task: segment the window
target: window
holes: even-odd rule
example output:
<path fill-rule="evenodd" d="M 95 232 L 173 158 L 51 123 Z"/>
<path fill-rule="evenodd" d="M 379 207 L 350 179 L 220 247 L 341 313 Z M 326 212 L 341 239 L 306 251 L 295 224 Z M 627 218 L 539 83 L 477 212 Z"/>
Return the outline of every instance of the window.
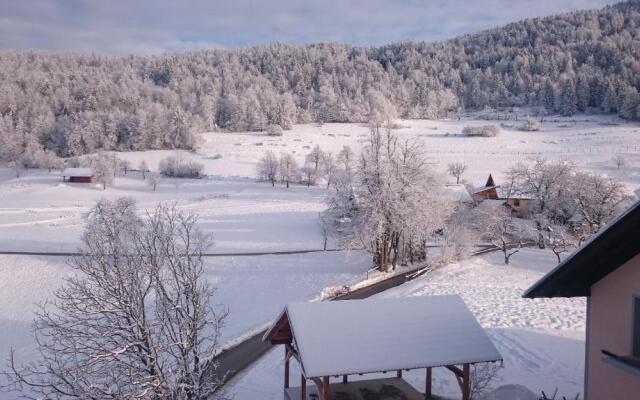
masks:
<path fill-rule="evenodd" d="M 514 199 L 514 205 L 515 207 L 519 207 L 520 205 L 520 199 Z"/>
<path fill-rule="evenodd" d="M 632 336 L 632 356 L 640 359 L 640 296 L 635 296 L 633 305 Z"/>

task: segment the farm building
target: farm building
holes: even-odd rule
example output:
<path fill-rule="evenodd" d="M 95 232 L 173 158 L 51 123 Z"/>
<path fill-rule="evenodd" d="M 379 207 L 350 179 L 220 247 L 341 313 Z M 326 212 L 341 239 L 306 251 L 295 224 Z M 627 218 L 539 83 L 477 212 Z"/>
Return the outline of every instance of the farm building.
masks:
<path fill-rule="evenodd" d="M 497 186 L 496 186 L 491 174 L 490 174 L 484 186 L 474 189 L 472 194 L 475 201 L 480 201 L 488 199 L 497 200 L 498 198 Z"/>
<path fill-rule="evenodd" d="M 515 192 L 511 189 L 504 188 L 495 184 L 494 180 L 490 174 L 487 181 L 484 186 L 475 189 L 472 194 L 473 198 L 478 204 L 488 200 L 497 201 L 502 201 L 506 206 L 512 210 L 513 215 L 519 218 L 527 218 L 530 214 L 530 208 L 532 205 L 532 201 L 531 197 L 523 193 Z"/>
<path fill-rule="evenodd" d="M 640 201 L 608 225 L 597 235 L 529 289 L 523 296 L 527 298 L 572 297 L 587 297 L 586 355 L 585 360 L 585 400 L 602 400 L 607 399 L 626 400 L 637 399 L 640 392 L 640 241 L 637 234 L 640 229 Z"/>
<path fill-rule="evenodd" d="M 66 168 L 62 173 L 62 177 L 64 182 L 78 183 L 95 183 L 95 177 L 92 170 L 89 168 Z"/>
<path fill-rule="evenodd" d="M 376 299 L 297 303 L 289 304 L 266 333 L 262 340 L 285 347 L 284 388 L 284 400 L 292 400 L 360 398 L 358 394 L 365 392 L 395 394 L 394 398 L 413 400 L 432 399 L 432 369 L 443 366 L 456 376 L 464 400 L 469 400 L 471 395 L 470 371 L 472 364 L 501 361 L 502 357 L 460 297 L 453 295 L 441 296 L 423 296 L 395 299 Z M 401 378 L 404 370 L 424 369 L 426 376 L 425 393 L 420 392 Z M 292 357 L 301 365 L 300 387 L 290 387 L 289 364 Z M 395 371 L 395 377 L 349 381 L 349 375 L 359 375 Z M 307 388 L 307 381 L 311 381 L 314 385 Z M 331 377 L 340 378 L 332 383 Z"/>

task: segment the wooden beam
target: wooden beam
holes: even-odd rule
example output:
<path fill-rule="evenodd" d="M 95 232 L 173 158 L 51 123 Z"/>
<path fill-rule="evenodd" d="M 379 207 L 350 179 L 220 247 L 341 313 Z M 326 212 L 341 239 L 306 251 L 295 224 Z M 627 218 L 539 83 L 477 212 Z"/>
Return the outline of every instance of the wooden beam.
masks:
<path fill-rule="evenodd" d="M 427 400 L 431 400 L 432 398 L 432 367 L 428 367 L 426 370 L 426 382 L 425 399 Z"/>
<path fill-rule="evenodd" d="M 471 396 L 471 388 L 470 365 L 471 364 L 467 363 L 463 365 L 463 388 L 462 392 L 463 396 L 463 400 L 470 400 Z"/>
<path fill-rule="evenodd" d="M 301 400 L 307 400 L 306 393 L 306 379 L 302 373 L 301 375 Z"/>
<path fill-rule="evenodd" d="M 453 365 L 447 365 L 449 366 L 444 366 L 456 375 L 456 376 L 461 378 L 463 375 L 463 371 L 459 368 Z"/>
<path fill-rule="evenodd" d="M 349 383 L 348 382 L 348 375 L 343 375 L 342 383 L 345 384 Z"/>
<path fill-rule="evenodd" d="M 291 357 L 291 353 L 289 349 L 285 346 L 285 352 L 284 373 L 284 387 L 285 389 L 289 388 L 289 381 L 290 375 L 289 371 L 290 367 L 290 363 L 289 361 Z"/>
<path fill-rule="evenodd" d="M 402 370 L 398 370 L 397 373 L 397 378 L 402 378 Z"/>
<path fill-rule="evenodd" d="M 324 377 L 323 378 L 323 383 L 322 388 L 323 386 L 322 395 L 322 400 L 330 400 L 329 386 L 329 378 L 330 377 L 326 376 Z M 469 399 L 464 399 L 467 400 Z"/>

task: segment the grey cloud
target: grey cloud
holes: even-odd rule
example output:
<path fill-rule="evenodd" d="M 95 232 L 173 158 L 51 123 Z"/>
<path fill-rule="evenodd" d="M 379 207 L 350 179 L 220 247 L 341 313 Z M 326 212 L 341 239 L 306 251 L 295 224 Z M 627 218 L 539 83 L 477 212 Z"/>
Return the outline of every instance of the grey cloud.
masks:
<path fill-rule="evenodd" d="M 276 41 L 289 43 L 340 42 L 361 45 L 375 45 L 404 40 L 438 40 L 489 28 L 524 18 L 564 12 L 584 8 L 599 8 L 610 2 L 603 0 L 478 0 L 474 1 L 362 0 L 328 0 L 320 1 L 282 0 L 232 0 L 228 1 L 182 0 L 115 0 L 101 1 L 79 0 L 42 0 L 22 1 L 0 0 L 2 9 L 0 17 L 0 47 L 5 49 L 97 52 L 116 54 L 169 52 L 211 47 L 247 46 Z"/>

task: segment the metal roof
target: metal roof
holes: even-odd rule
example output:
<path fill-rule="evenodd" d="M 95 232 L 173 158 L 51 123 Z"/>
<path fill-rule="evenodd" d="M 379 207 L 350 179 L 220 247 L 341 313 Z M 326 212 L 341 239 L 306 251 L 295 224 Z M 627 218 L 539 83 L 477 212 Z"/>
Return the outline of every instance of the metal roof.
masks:
<path fill-rule="evenodd" d="M 327 302 L 293 303 L 287 306 L 280 316 L 288 319 L 288 326 L 284 327 L 276 321 L 262 339 L 267 340 L 277 328 L 291 329 L 293 344 L 299 354 L 304 374 L 308 378 L 349 374 L 355 374 L 454 365 L 503 360 L 500 354 L 460 297 L 455 295 L 442 296 L 428 296 L 388 299 L 347 300 Z"/>
<path fill-rule="evenodd" d="M 73 176 L 82 177 L 90 177 L 94 175 L 93 172 L 91 168 L 66 168 L 62 173 L 61 175 L 67 177 Z"/>

